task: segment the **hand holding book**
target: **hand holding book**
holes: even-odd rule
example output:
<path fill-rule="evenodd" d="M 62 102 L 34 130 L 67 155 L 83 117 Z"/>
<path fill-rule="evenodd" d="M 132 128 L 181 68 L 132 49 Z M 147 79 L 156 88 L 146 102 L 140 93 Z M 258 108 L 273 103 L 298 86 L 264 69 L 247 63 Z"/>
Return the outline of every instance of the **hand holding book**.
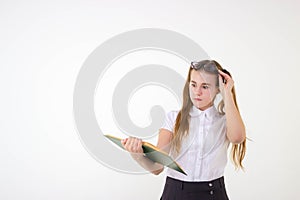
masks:
<path fill-rule="evenodd" d="M 138 160 L 139 159 L 144 156 L 156 163 L 158 163 L 168 167 L 186 175 L 186 174 L 176 161 L 175 161 L 165 152 L 159 149 L 155 146 L 147 142 L 143 142 L 143 141 L 137 138 L 125 139 L 121 140 L 121 138 L 119 138 L 109 135 L 105 135 L 107 138 L 116 144 L 120 147 L 130 152 L 134 159 Z"/>
<path fill-rule="evenodd" d="M 137 138 L 133 138 L 129 137 L 131 138 L 126 138 L 121 140 L 121 142 L 123 146 L 125 149 L 126 150 L 131 153 L 131 155 L 135 160 L 139 160 L 140 158 L 144 156 L 144 152 L 142 146 L 142 140 Z"/>

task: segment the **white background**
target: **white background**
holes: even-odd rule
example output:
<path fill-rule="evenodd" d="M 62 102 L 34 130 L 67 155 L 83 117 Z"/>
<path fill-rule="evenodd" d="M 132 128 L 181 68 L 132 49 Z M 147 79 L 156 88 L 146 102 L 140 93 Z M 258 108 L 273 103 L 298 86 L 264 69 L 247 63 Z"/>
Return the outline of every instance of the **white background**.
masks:
<path fill-rule="evenodd" d="M 247 1 L 146 1 L 141 0 L 121 1 L 65 1 L 28 1 L 0 1 L 0 80 L 1 96 L 0 185 L 0 199 L 73 199 L 159 199 L 163 188 L 165 175 L 135 175 L 120 173 L 105 167 L 94 159 L 81 144 L 73 119 L 72 106 L 74 84 L 78 73 L 84 61 L 93 50 L 106 40 L 120 33 L 140 28 L 160 28 L 172 30 L 183 34 L 197 42 L 209 55 L 231 71 L 234 77 L 240 109 L 247 127 L 248 135 L 253 141 L 248 143 L 248 149 L 245 161 L 246 172 L 235 172 L 231 162 L 226 169 L 226 185 L 231 200 L 278 199 L 300 199 L 299 188 L 300 167 L 299 162 L 299 101 L 299 78 L 300 28 L 300 4 L 299 0 Z"/>

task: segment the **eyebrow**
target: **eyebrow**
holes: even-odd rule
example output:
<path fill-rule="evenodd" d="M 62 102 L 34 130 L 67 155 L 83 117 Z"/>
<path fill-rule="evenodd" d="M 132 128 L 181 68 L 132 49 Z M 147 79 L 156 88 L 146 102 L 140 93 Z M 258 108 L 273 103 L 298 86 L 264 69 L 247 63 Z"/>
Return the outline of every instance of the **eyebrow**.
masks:
<path fill-rule="evenodd" d="M 200 85 L 212 85 L 209 83 L 203 83 Z M 197 82 L 192 80 L 190 82 L 197 84 Z"/>

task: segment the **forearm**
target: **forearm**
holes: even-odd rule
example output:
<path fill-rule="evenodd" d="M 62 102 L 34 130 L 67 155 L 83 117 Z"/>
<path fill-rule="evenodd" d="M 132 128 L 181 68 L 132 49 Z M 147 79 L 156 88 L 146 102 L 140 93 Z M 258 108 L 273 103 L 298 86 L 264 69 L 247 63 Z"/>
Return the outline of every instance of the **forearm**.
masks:
<path fill-rule="evenodd" d="M 234 95 L 230 92 L 224 94 L 225 113 L 226 117 L 227 135 L 229 141 L 236 144 L 236 143 L 240 143 L 244 141 L 246 137 L 245 128 L 243 121 L 239 112 L 234 102 L 233 96 Z"/>
<path fill-rule="evenodd" d="M 160 164 L 152 161 L 142 154 L 138 153 L 131 153 L 131 155 L 136 162 L 142 167 L 146 170 L 156 175 L 160 174 L 163 170 L 164 169 L 163 165 Z"/>

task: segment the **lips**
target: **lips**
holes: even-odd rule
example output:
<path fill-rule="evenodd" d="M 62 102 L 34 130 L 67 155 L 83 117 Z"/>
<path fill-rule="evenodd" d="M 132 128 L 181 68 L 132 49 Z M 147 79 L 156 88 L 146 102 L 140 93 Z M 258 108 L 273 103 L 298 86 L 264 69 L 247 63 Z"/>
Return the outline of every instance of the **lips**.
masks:
<path fill-rule="evenodd" d="M 202 101 L 202 99 L 198 98 L 194 98 L 195 101 Z"/>

